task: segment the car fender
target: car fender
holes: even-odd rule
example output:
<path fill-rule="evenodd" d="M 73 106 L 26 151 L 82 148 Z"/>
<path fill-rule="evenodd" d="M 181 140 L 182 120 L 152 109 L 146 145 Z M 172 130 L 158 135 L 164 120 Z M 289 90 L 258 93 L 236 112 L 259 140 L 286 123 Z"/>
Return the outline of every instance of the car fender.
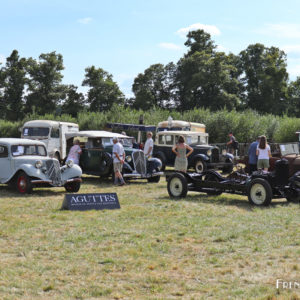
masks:
<path fill-rule="evenodd" d="M 122 170 L 123 173 L 132 173 L 133 171 L 132 167 L 128 164 L 130 163 L 124 162 Z"/>
<path fill-rule="evenodd" d="M 227 159 L 230 159 L 232 162 L 234 158 L 233 154 L 229 153 L 227 153 L 223 156 Z"/>
<path fill-rule="evenodd" d="M 19 172 L 22 171 L 26 173 L 29 177 L 34 177 L 38 178 L 42 180 L 45 180 L 46 178 L 45 174 L 40 170 L 42 169 L 37 169 L 36 167 L 31 164 L 23 164 L 18 167 L 18 169 L 5 181 L 8 182 Z"/>
<path fill-rule="evenodd" d="M 148 161 L 153 162 L 155 168 L 159 168 L 159 170 L 162 166 L 162 162 L 159 158 L 153 157 L 151 158 L 149 158 Z"/>
<path fill-rule="evenodd" d="M 204 154 L 196 154 L 198 155 L 194 155 L 192 158 L 190 163 L 191 163 L 192 166 L 198 159 L 204 160 L 202 161 L 206 162 L 210 160 L 208 156 Z"/>
<path fill-rule="evenodd" d="M 77 177 L 81 177 L 82 173 L 82 169 L 76 164 L 75 164 L 70 168 L 65 168 L 63 167 L 61 168 L 62 172 L 62 181 L 65 181 L 69 179 Z"/>

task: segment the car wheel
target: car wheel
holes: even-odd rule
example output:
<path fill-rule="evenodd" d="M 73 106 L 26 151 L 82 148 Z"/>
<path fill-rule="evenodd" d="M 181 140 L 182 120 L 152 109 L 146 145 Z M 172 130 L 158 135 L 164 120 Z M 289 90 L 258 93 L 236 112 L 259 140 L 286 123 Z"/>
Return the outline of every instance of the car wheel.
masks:
<path fill-rule="evenodd" d="M 110 155 L 108 153 L 104 152 L 102 157 L 102 161 L 100 163 L 99 171 L 101 176 L 108 176 L 109 173 L 111 169 L 112 165 L 112 159 Z"/>
<path fill-rule="evenodd" d="M 160 176 L 155 176 L 153 177 L 147 178 L 147 181 L 150 183 L 158 183 L 160 180 Z"/>
<path fill-rule="evenodd" d="M 248 198 L 251 204 L 253 204 L 257 206 L 266 206 L 270 204 L 273 196 L 272 194 L 272 190 L 270 184 L 265 180 L 260 178 L 256 178 L 251 181 L 249 185 L 247 195 L 248 193 Z"/>
<path fill-rule="evenodd" d="M 199 160 L 196 160 L 194 166 L 196 173 L 200 173 L 204 172 L 207 168 L 207 166 L 205 162 L 201 159 L 197 159 Z"/>
<path fill-rule="evenodd" d="M 187 181 L 184 175 L 180 173 L 175 173 L 169 177 L 167 185 L 168 192 L 170 197 L 175 198 L 182 198 L 186 197 L 188 189 Z"/>
<path fill-rule="evenodd" d="M 80 189 L 81 183 L 79 182 L 70 182 L 66 184 L 65 183 L 65 187 L 64 185 L 66 191 L 70 193 L 77 193 Z"/>
<path fill-rule="evenodd" d="M 204 180 L 207 181 L 219 182 L 219 178 L 216 176 L 212 174 L 207 174 L 209 175 L 206 175 Z M 221 195 L 222 193 L 222 191 L 217 189 L 214 190 L 205 192 L 208 194 L 206 195 L 212 195 L 210 196 L 217 195 Z"/>
<path fill-rule="evenodd" d="M 16 180 L 16 187 L 19 193 L 23 194 L 27 193 L 31 193 L 33 187 L 29 176 L 24 172 L 20 172 L 17 177 Z"/>

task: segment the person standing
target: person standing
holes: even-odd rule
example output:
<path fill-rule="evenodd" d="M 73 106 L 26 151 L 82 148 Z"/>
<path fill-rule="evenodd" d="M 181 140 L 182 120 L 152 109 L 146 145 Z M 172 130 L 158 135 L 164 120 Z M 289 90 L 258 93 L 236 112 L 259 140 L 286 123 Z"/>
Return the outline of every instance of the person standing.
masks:
<path fill-rule="evenodd" d="M 176 155 L 174 167 L 176 171 L 186 172 L 187 171 L 188 163 L 188 158 L 191 154 L 193 151 L 193 147 L 192 149 L 189 145 L 185 144 L 185 140 L 183 136 L 181 134 L 178 139 L 178 143 L 172 148 L 172 150 Z M 190 152 L 186 153 L 188 149 L 188 151 Z"/>
<path fill-rule="evenodd" d="M 249 147 L 248 151 L 248 155 L 249 171 L 249 175 L 250 175 L 255 171 L 257 171 L 257 156 L 256 152 L 260 137 L 257 137 L 256 141 L 252 142 Z"/>
<path fill-rule="evenodd" d="M 80 141 L 77 139 L 76 138 L 73 142 L 73 145 L 70 150 L 67 158 L 66 161 L 72 160 L 74 163 L 75 164 L 79 165 L 79 161 L 81 153 L 82 153 L 82 149 L 80 147 Z"/>
<path fill-rule="evenodd" d="M 228 134 L 230 139 L 228 143 L 227 141 L 227 145 L 229 153 L 234 154 L 234 152 L 236 149 L 236 138 L 234 137 L 232 132 L 231 132 Z"/>
<path fill-rule="evenodd" d="M 268 171 L 269 165 L 269 159 L 271 156 L 270 146 L 267 143 L 266 137 L 261 135 L 259 143 L 257 147 L 256 153 L 258 157 L 257 164 L 257 169 L 263 169 L 264 171 Z"/>
<path fill-rule="evenodd" d="M 144 153 L 147 158 L 151 158 L 153 151 L 153 145 L 152 132 L 147 132 L 147 139 L 145 143 L 144 149 Z"/>
<path fill-rule="evenodd" d="M 118 185 L 118 181 L 120 181 L 119 185 L 121 186 L 125 184 L 125 182 L 122 175 L 122 170 L 125 158 L 125 153 L 124 149 L 122 145 L 118 140 L 118 138 L 114 137 L 113 140 L 113 162 L 114 176 L 115 174 L 114 183 L 116 185 Z"/>

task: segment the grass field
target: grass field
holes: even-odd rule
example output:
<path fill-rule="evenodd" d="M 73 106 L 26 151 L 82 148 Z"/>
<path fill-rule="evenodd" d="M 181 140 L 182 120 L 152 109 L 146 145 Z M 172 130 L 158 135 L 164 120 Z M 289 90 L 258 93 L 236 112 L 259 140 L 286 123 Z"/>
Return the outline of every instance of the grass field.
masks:
<path fill-rule="evenodd" d="M 300 204 L 288 204 L 284 199 L 275 200 L 269 208 L 256 208 L 249 205 L 246 197 L 226 194 L 216 197 L 209 197 L 204 194 L 190 193 L 187 198 L 178 201 L 170 200 L 167 193 L 165 178 L 158 184 L 147 184 L 141 181 L 115 188 L 108 182 L 100 183 L 99 179 L 94 177 L 85 177 L 81 192 L 117 192 L 121 206 L 120 210 L 93 211 L 77 212 L 60 210 L 65 193 L 63 188 L 35 190 L 31 195 L 23 197 L 1 184 L 0 186 L 0 299 L 188 299 L 300 299 L 300 289 L 276 289 L 276 279 L 300 282 Z"/>

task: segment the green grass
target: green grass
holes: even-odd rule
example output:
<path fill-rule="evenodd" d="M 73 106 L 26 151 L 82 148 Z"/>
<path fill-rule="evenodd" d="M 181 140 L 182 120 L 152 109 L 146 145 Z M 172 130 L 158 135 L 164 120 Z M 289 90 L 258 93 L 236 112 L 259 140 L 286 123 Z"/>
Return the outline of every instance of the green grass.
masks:
<path fill-rule="evenodd" d="M 0 188 L 0 299 L 182 299 L 300 299 L 299 290 L 276 290 L 276 279 L 300 281 L 300 257 L 299 204 L 287 204 L 284 199 L 275 200 L 269 208 L 257 208 L 250 206 L 246 197 L 226 194 L 216 197 L 209 197 L 204 194 L 189 193 L 187 198 L 178 201 L 170 200 L 167 192 L 165 178 L 158 184 L 147 184 L 141 181 L 115 188 L 108 182 L 100 182 L 98 178 L 85 177 L 81 192 L 117 192 L 121 206 L 121 210 L 91 211 L 80 212 L 60 210 L 65 193 L 63 188 L 35 190 L 30 196 L 22 197 L 2 184 Z"/>

